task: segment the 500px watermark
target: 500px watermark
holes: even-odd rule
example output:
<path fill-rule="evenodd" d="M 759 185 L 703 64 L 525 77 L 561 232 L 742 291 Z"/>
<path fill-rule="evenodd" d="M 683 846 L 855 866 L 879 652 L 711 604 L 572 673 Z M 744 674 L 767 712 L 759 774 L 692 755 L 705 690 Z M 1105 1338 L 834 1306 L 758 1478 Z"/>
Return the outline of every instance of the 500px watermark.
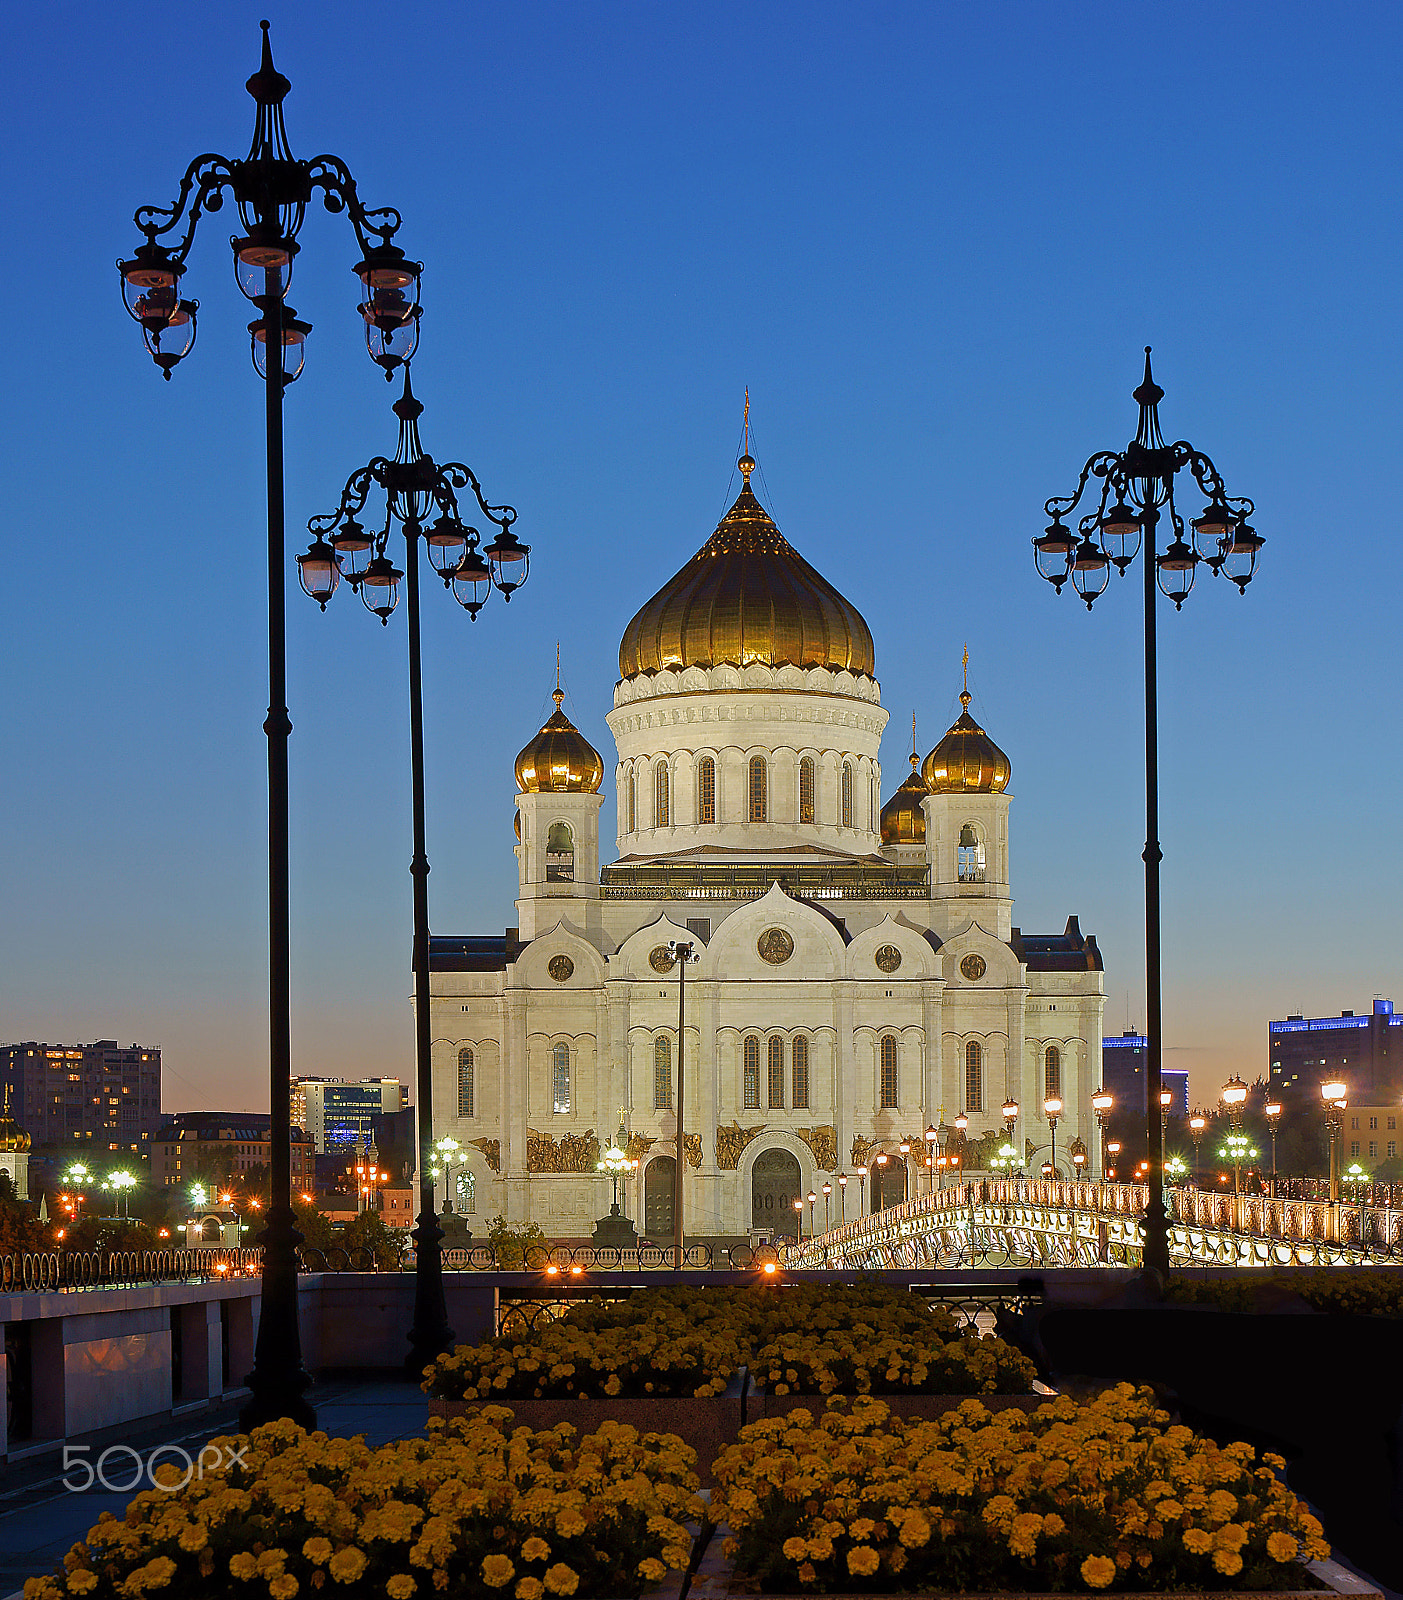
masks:
<path fill-rule="evenodd" d="M 66 1445 L 63 1454 L 63 1473 L 79 1473 L 77 1478 L 63 1477 L 65 1488 L 72 1492 L 86 1492 L 96 1484 L 111 1492 L 127 1493 L 137 1489 L 144 1479 L 153 1487 L 164 1492 L 178 1492 L 194 1480 L 203 1478 L 207 1470 L 223 1473 L 236 1465 L 242 1465 L 247 1445 L 237 1450 L 225 1445 L 206 1443 L 194 1457 L 178 1445 L 159 1445 L 144 1456 L 132 1447 L 118 1444 L 107 1447 L 93 1460 L 88 1459 L 93 1447 Z M 115 1469 L 118 1474 L 130 1473 L 130 1477 L 109 1477 L 109 1465 L 114 1457 L 117 1463 Z M 177 1468 L 177 1474 L 156 1472 L 162 1465 Z M 178 1473 L 183 1462 L 183 1474 Z"/>

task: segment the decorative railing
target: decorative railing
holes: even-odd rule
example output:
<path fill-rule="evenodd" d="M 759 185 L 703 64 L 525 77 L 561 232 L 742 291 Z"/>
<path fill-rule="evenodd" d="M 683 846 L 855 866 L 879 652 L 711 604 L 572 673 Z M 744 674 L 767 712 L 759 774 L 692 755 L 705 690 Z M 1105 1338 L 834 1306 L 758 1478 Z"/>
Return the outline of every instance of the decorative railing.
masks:
<path fill-rule="evenodd" d="M 0 1256 L 0 1292 L 57 1292 L 134 1286 L 144 1284 L 201 1282 L 257 1274 L 261 1269 L 261 1251 L 254 1249 L 190 1248 L 132 1252 L 44 1252 Z"/>
<path fill-rule="evenodd" d="M 699 863 L 665 865 L 612 865 L 601 867 L 601 898 L 614 900 L 693 899 L 748 901 L 760 898 L 777 882 L 788 894 L 810 899 L 928 899 L 930 895 L 929 867 L 855 863 L 773 863 L 764 867 Z"/>
<path fill-rule="evenodd" d="M 958 1269 L 982 1266 L 1031 1267 L 1140 1264 L 1142 1257 L 1141 1219 L 1149 1196 L 1145 1185 L 1051 1180 L 998 1179 L 969 1181 L 954 1188 L 916 1195 L 899 1206 L 849 1222 L 781 1251 L 783 1266 L 798 1269 Z M 1171 1261 L 1180 1265 L 1340 1265 L 1403 1261 L 1403 1209 L 1370 1206 L 1348 1201 L 1275 1199 L 1175 1187 L 1166 1191 Z"/>

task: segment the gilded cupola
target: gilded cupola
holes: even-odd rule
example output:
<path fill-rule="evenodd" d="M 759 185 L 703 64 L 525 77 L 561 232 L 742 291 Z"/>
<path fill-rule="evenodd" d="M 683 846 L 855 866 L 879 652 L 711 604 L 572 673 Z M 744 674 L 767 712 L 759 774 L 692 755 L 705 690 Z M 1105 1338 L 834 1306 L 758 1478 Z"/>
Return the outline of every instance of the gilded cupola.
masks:
<path fill-rule="evenodd" d="M 926 820 L 923 804 L 930 791 L 920 769 L 921 763 L 915 748 L 915 720 L 913 715 L 912 736 L 913 749 L 909 758 L 912 770 L 891 798 L 883 805 L 880 815 L 880 834 L 883 845 L 923 844 L 926 836 Z"/>
<path fill-rule="evenodd" d="M 520 793 L 567 792 L 598 793 L 604 772 L 601 756 L 578 731 L 562 711 L 564 693 L 558 683 L 553 695 L 556 708 L 537 734 L 516 758 L 515 771 Z"/>
<path fill-rule="evenodd" d="M 745 481 L 740 494 L 703 548 L 643 606 L 626 627 L 620 649 L 620 678 L 666 670 L 750 665 L 820 667 L 873 677 L 875 662 L 871 632 L 859 612 L 790 545 L 754 495 L 749 482 L 756 463 L 748 453 L 738 462 Z"/>
<path fill-rule="evenodd" d="M 5 1088 L 3 1110 L 0 1114 L 0 1151 L 15 1152 L 28 1151 L 31 1147 L 31 1137 L 29 1133 L 21 1129 L 10 1112 L 10 1091 L 8 1083 Z"/>
<path fill-rule="evenodd" d="M 963 712 L 925 760 L 922 773 L 930 793 L 1001 793 L 1007 786 L 1011 776 L 1010 760 L 969 714 L 971 698 L 967 685 L 968 652 L 965 658 L 966 678 L 960 699 Z"/>

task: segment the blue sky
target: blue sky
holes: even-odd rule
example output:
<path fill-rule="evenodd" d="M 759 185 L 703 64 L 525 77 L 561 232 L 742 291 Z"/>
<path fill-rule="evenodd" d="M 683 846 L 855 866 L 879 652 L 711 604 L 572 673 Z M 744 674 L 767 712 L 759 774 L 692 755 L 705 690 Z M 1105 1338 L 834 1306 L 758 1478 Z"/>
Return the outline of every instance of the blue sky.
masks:
<path fill-rule="evenodd" d="M 1208 450 L 1269 541 L 1249 595 L 1203 579 L 1181 615 L 1162 614 L 1161 704 L 1167 1063 L 1190 1067 L 1197 1096 L 1262 1067 L 1268 1018 L 1400 999 L 1396 594 L 1392 561 L 1399 415 L 1399 8 L 1390 5 L 418 4 L 394 11 L 356 3 L 273 8 L 294 152 L 342 154 L 368 202 L 402 209 L 404 246 L 426 261 L 424 338 L 414 371 L 428 450 L 470 462 L 534 548 L 528 588 L 471 624 L 441 591 L 424 596 L 431 910 L 436 932 L 497 931 L 515 919 L 511 760 L 547 713 L 559 638 L 572 717 L 613 765 L 606 725 L 621 630 L 633 611 L 704 540 L 727 505 L 746 384 L 767 503 L 785 533 L 868 617 L 891 728 L 883 751 L 888 792 L 901 780 L 911 710 L 927 749 L 953 718 L 966 641 L 977 713 L 1012 758 L 1015 922 L 1045 932 L 1075 911 L 1105 950 L 1109 1032 L 1143 1020 L 1141 611 L 1134 578 L 1086 610 L 1036 579 L 1028 542 L 1089 453 L 1129 438 L 1143 344 L 1154 344 L 1165 431 Z M 121 306 L 113 260 L 135 244 L 134 206 L 167 202 L 192 155 L 247 148 L 261 6 L 200 7 L 157 35 L 109 6 L 61 4 L 15 13 L 5 139 L 14 308 L 4 398 L 9 449 L 0 948 L 0 1036 L 161 1043 L 170 1107 L 266 1104 L 263 421 L 221 215 L 204 223 L 185 283 L 201 302 L 199 346 L 170 384 L 161 382 Z M 402 619 L 383 630 L 345 593 L 323 617 L 297 591 L 289 550 L 296 1062 L 302 1072 L 411 1074 L 407 697 Z M 392 396 L 360 344 L 346 219 L 310 215 L 292 299 L 313 326 L 306 373 L 287 398 L 289 528 L 332 506 L 349 470 L 393 444 Z"/>

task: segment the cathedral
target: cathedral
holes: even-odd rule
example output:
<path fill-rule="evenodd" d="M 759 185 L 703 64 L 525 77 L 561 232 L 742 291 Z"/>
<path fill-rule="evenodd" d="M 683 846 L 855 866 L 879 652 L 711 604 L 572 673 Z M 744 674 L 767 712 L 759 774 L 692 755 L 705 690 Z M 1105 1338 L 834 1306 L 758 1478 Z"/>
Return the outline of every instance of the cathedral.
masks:
<path fill-rule="evenodd" d="M 1054 1159 L 1064 1175 L 1097 1146 L 1090 1098 L 1101 1080 L 1102 956 L 1072 916 L 1061 934 L 1025 934 L 1011 922 L 1009 758 L 970 714 L 967 687 L 957 721 L 883 804 L 879 750 L 885 724 L 871 631 L 855 607 L 801 557 L 752 493 L 747 452 L 740 495 L 700 551 L 626 624 L 608 727 L 615 743 L 616 861 L 600 865 L 603 759 L 566 717 L 557 684 L 554 713 L 516 758 L 517 924 L 502 935 L 431 940 L 435 1132 L 464 1146 L 456 1198 L 479 1238 L 494 1215 L 562 1239 L 585 1238 L 611 1204 L 610 1182 L 596 1170 L 602 1148 L 617 1141 L 631 1158 L 623 1210 L 655 1242 L 672 1238 L 675 1161 L 682 1157 L 685 1228 L 690 1240 L 795 1232 L 797 1200 L 830 1186 L 830 1219 L 892 1204 L 933 1179 L 926 1155 L 963 1150 L 970 1165 L 1004 1142 L 1006 1101 L 1018 1104 L 1013 1140 L 1025 1172 Z M 671 948 L 689 942 L 696 958 L 685 965 L 685 1023 L 679 1044 L 679 966 Z M 1042 1108 L 1050 1096 L 1063 1102 L 1054 1128 Z M 678 1049 L 684 1093 L 678 1152 Z"/>

